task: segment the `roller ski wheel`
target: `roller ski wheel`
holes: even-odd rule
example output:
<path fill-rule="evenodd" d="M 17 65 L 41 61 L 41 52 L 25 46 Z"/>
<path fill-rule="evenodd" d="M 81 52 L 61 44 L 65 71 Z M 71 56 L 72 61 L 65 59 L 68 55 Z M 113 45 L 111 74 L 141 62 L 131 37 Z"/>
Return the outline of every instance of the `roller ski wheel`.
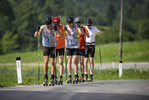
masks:
<path fill-rule="evenodd" d="M 77 78 L 76 77 L 73 81 L 73 84 L 78 84 L 78 82 L 79 82 Z"/>
<path fill-rule="evenodd" d="M 68 79 L 67 84 L 72 84 L 72 79 L 70 77 L 69 80 Z"/>
<path fill-rule="evenodd" d="M 43 86 L 48 86 L 48 83 L 46 82 L 48 82 L 46 78 L 44 82 L 43 81 Z"/>
<path fill-rule="evenodd" d="M 54 86 L 54 82 L 52 78 L 50 83 L 49 81 L 49 86 Z"/>
<path fill-rule="evenodd" d="M 58 85 L 63 85 L 63 80 L 61 78 L 58 83 Z"/>

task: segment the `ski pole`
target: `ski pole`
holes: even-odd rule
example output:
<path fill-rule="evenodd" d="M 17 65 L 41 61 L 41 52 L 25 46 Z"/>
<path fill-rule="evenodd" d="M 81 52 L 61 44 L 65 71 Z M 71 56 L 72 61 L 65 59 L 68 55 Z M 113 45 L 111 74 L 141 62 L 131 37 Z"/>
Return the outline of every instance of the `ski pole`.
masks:
<path fill-rule="evenodd" d="M 38 86 L 40 83 L 39 84 L 40 77 L 40 35 L 38 35 Z M 40 27 L 39 25 L 38 27 Z M 38 30 L 37 32 L 39 32 Z"/>
<path fill-rule="evenodd" d="M 101 54 L 101 50 L 100 46 L 101 38 L 100 41 L 98 37 L 99 43 L 99 50 L 100 62 L 102 68 L 102 61 Z"/>

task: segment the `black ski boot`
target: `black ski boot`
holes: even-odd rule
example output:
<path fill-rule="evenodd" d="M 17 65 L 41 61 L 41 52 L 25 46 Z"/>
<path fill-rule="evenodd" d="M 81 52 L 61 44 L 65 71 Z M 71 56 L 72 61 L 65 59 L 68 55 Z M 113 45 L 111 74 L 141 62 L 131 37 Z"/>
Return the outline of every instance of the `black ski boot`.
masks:
<path fill-rule="evenodd" d="M 63 79 L 59 79 L 58 85 L 63 85 Z"/>
<path fill-rule="evenodd" d="M 48 79 L 45 78 L 44 83 L 43 81 L 43 86 L 48 86 Z"/>
<path fill-rule="evenodd" d="M 86 73 L 85 76 L 84 81 L 88 82 L 88 75 Z"/>
<path fill-rule="evenodd" d="M 51 82 L 49 82 L 49 86 L 54 86 L 54 79 L 51 78 Z"/>
<path fill-rule="evenodd" d="M 78 76 L 75 76 L 74 81 L 73 79 L 73 84 L 78 84 L 79 81 Z"/>
<path fill-rule="evenodd" d="M 82 78 L 78 81 L 81 83 L 81 82 L 84 83 L 85 82 L 84 77 L 80 77 Z"/>
<path fill-rule="evenodd" d="M 67 82 L 67 84 L 72 84 L 72 78 L 70 76 Z"/>
<path fill-rule="evenodd" d="M 54 80 L 54 84 L 58 85 L 57 84 L 57 77 L 55 75 Z"/>
<path fill-rule="evenodd" d="M 89 82 L 93 82 L 93 75 L 90 75 Z"/>

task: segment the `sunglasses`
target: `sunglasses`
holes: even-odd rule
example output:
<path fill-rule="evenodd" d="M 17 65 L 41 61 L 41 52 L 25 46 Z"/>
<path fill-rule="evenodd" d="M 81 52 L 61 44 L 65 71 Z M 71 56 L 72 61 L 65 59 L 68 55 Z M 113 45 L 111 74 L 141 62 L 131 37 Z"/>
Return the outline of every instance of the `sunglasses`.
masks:
<path fill-rule="evenodd" d="M 73 23 L 68 23 L 68 25 L 73 25 Z"/>
<path fill-rule="evenodd" d="M 51 24 L 46 24 L 46 26 L 51 26 Z"/>

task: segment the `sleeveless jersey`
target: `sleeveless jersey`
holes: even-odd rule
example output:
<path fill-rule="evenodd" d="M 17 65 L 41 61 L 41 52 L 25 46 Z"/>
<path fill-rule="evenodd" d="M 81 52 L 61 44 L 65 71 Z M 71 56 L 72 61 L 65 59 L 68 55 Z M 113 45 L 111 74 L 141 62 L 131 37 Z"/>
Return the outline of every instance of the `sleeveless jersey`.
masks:
<path fill-rule="evenodd" d="M 60 49 L 65 47 L 65 39 L 64 41 L 65 38 L 63 25 L 60 24 L 58 27 L 61 32 L 63 33 L 63 37 L 61 37 L 57 32 L 56 35 L 56 40 L 57 42 L 56 49 Z"/>
<path fill-rule="evenodd" d="M 56 46 L 56 42 L 55 33 L 52 25 L 49 33 L 47 30 L 47 28 L 45 24 L 42 34 L 42 45 L 46 47 L 55 47 Z"/>
<path fill-rule="evenodd" d="M 79 48 L 78 38 L 78 34 L 75 30 L 75 24 L 71 30 L 67 24 L 66 26 L 67 28 L 70 32 L 71 36 L 70 36 L 66 34 L 65 36 L 66 48 Z"/>

